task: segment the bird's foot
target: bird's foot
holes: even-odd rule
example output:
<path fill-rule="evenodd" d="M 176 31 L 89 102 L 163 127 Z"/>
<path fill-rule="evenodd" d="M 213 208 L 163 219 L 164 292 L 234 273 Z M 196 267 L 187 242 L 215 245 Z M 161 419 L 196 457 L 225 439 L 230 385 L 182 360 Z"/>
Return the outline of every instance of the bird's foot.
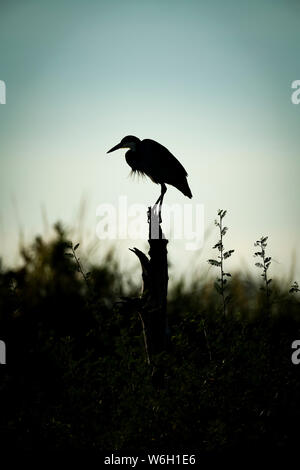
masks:
<path fill-rule="evenodd" d="M 156 202 L 151 210 L 151 214 L 153 218 L 154 216 L 154 220 L 158 220 L 158 221 L 160 225 L 162 221 L 161 212 L 161 203 L 158 203 Z"/>
<path fill-rule="evenodd" d="M 163 223 L 162 222 L 161 211 L 161 204 L 159 207 L 159 224 Z"/>

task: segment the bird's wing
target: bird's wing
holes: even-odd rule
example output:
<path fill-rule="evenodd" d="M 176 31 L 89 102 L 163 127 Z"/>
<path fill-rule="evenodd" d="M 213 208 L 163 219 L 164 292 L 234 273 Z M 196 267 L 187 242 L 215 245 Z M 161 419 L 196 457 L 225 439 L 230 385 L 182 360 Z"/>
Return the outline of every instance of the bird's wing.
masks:
<path fill-rule="evenodd" d="M 146 173 L 152 172 L 152 176 L 156 179 L 160 180 L 161 178 L 164 182 L 172 184 L 173 180 L 179 177 L 186 177 L 187 173 L 183 166 L 169 150 L 165 147 L 159 143 L 151 139 L 145 139 L 141 142 L 142 146 L 143 162 L 145 169 Z"/>

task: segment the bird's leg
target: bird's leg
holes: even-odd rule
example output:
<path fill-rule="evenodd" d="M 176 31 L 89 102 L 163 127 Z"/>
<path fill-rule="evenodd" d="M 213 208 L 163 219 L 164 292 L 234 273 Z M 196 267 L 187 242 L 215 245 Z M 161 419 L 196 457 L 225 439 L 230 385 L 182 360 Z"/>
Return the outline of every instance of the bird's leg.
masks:
<path fill-rule="evenodd" d="M 159 223 L 163 222 L 162 221 L 161 214 L 161 210 L 164 197 L 165 193 L 166 193 L 167 189 L 166 185 L 163 182 L 161 185 L 161 194 L 159 200 Z"/>
<path fill-rule="evenodd" d="M 161 216 L 161 209 L 165 193 L 166 193 L 167 189 L 166 185 L 163 182 L 161 185 L 161 193 L 159 197 L 155 203 L 155 205 L 156 207 L 159 203 L 159 223 L 163 222 L 162 221 Z"/>
<path fill-rule="evenodd" d="M 160 203 L 162 195 L 161 194 L 155 203 L 155 206 Z"/>
<path fill-rule="evenodd" d="M 166 193 L 167 189 L 166 185 L 164 183 L 162 184 L 161 185 L 161 189 L 160 204 L 162 205 L 165 193 Z"/>

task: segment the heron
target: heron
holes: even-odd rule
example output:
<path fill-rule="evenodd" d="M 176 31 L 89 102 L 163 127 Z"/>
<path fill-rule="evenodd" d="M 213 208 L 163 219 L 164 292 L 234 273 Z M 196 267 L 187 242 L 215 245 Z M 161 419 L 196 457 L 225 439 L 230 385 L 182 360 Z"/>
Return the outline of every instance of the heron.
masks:
<path fill-rule="evenodd" d="M 126 161 L 134 173 L 147 176 L 155 183 L 161 185 L 161 193 L 155 204 L 159 204 L 159 214 L 163 202 L 164 196 L 167 190 L 166 184 L 172 185 L 180 191 L 187 197 L 192 198 L 192 194 L 187 181 L 188 174 L 183 166 L 171 152 L 165 147 L 159 143 L 151 139 L 140 140 L 139 138 L 132 135 L 128 135 L 121 140 L 119 144 L 110 149 L 107 153 L 113 152 L 119 149 L 129 149 L 125 154 Z"/>

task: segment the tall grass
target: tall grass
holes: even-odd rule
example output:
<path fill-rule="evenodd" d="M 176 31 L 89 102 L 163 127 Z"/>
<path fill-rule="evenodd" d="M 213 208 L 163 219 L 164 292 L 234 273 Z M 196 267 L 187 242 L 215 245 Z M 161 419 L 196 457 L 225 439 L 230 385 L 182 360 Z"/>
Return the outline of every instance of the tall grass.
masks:
<path fill-rule="evenodd" d="M 298 370 L 291 362 L 291 344 L 300 334 L 299 285 L 295 282 L 289 291 L 274 278 L 271 291 L 265 292 L 269 284 L 267 247 L 259 244 L 263 286 L 265 290 L 260 290 L 261 283 L 254 280 L 245 281 L 242 272 L 228 276 L 227 261 L 232 250 L 225 250 L 224 244 L 226 211 L 219 211 L 217 224 L 219 239 L 214 248 L 218 254 L 215 265 L 219 272 L 216 289 L 210 280 L 173 283 L 168 295 L 168 314 L 170 333 L 170 349 L 158 358 L 164 365 L 167 387 L 161 391 L 153 388 L 145 355 L 141 326 L 135 301 L 123 305 L 117 301 L 124 296 L 138 299 L 140 286 L 128 286 L 124 281 L 124 273 L 120 271 L 115 253 L 111 252 L 99 264 L 82 261 L 81 247 L 76 240 L 72 243 L 60 224 L 55 227 L 56 236 L 49 242 L 38 236 L 30 246 L 23 249 L 21 266 L 14 269 L 0 268 L 0 338 L 7 345 L 7 365 L 0 368 L 0 441 L 6 448 L 34 450 L 73 450 L 124 451 L 130 449 L 136 452 L 173 449 L 176 453 L 196 449 L 200 454 L 229 452 L 233 455 L 242 449 L 261 450 L 287 449 L 298 442 L 298 432 L 300 382 Z M 268 296 L 269 315 L 264 315 Z"/>

